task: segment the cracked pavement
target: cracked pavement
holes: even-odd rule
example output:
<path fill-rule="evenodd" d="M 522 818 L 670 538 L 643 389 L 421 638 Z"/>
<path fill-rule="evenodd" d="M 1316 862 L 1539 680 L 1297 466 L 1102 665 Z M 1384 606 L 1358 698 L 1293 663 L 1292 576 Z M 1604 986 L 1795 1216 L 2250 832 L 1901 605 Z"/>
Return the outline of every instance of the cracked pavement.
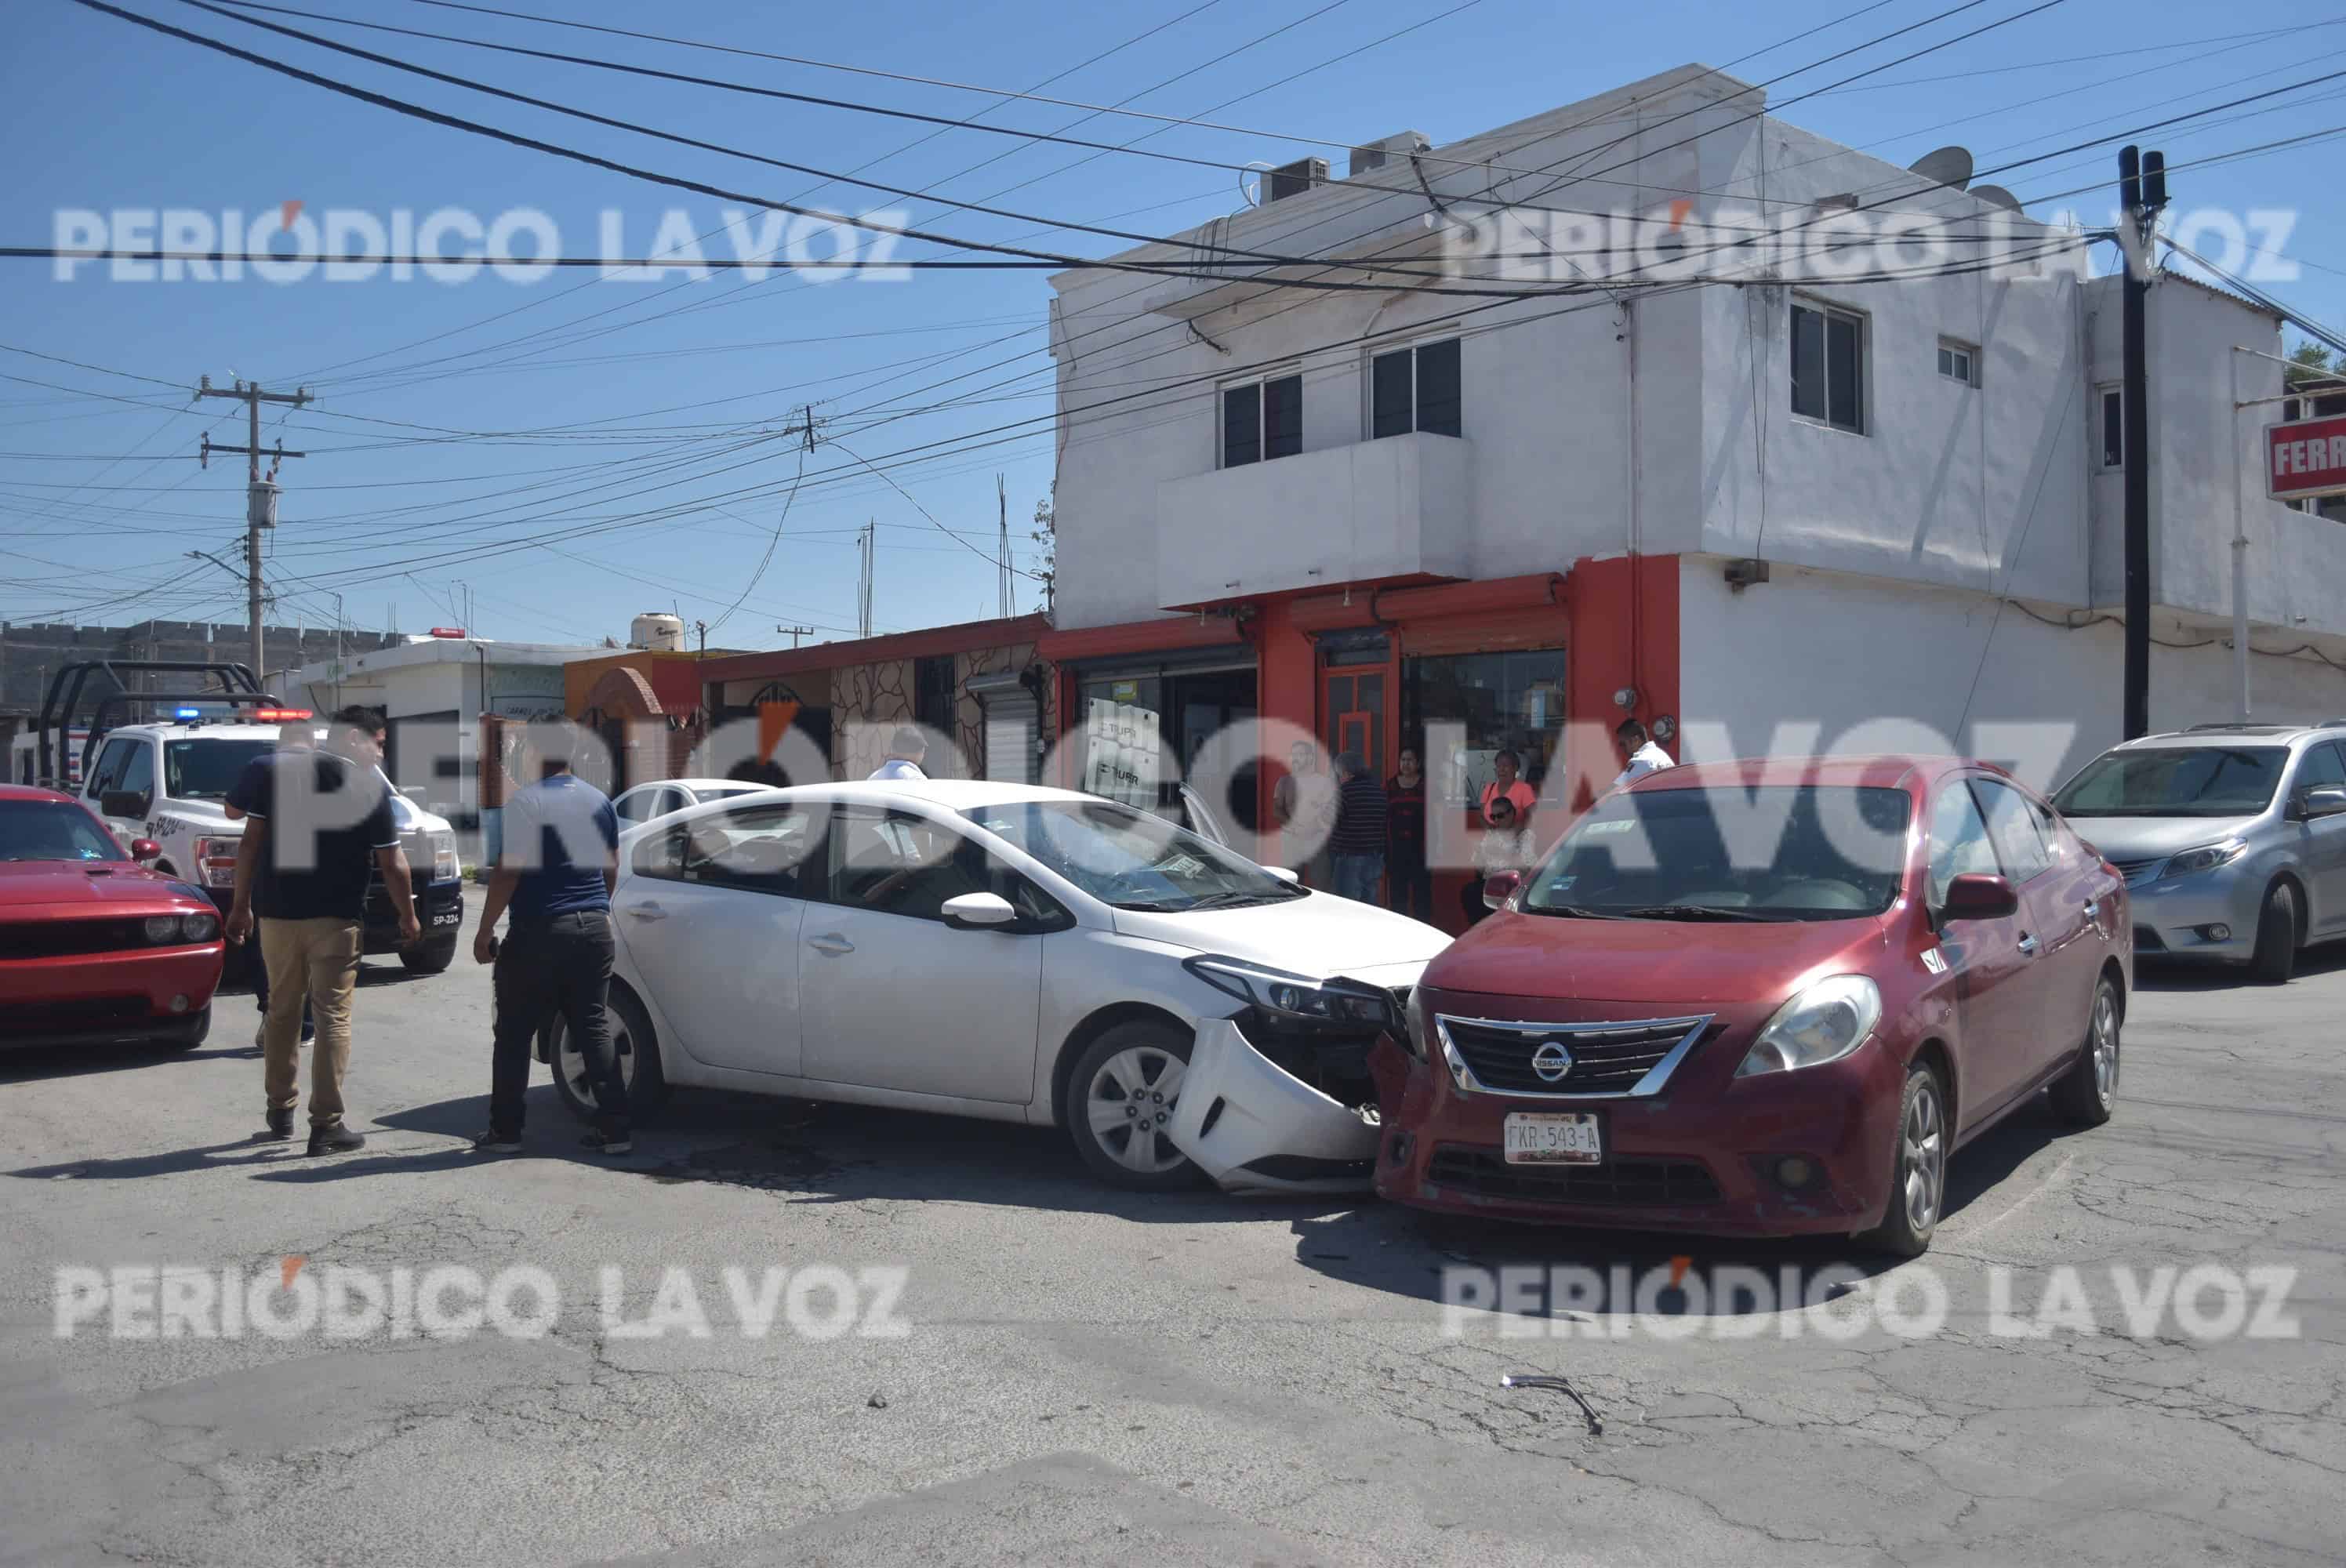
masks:
<path fill-rule="evenodd" d="M 595 1163 L 538 1072 L 525 1156 L 484 1163 L 464 1147 L 485 1111 L 488 983 L 469 962 L 431 980 L 369 964 L 347 1093 L 369 1147 L 336 1160 L 249 1141 L 260 1110 L 250 999 L 225 998 L 211 1043 L 189 1055 L 44 1053 L 1 1057 L 0 1564 L 442 1563 L 484 1549 L 509 1564 L 1018 1563 L 2337 1563 L 2346 1549 L 2346 955 L 2331 951 L 2283 991 L 2148 971 L 2128 1019 L 2120 1110 L 2106 1128 L 2068 1134 L 2035 1108 L 1962 1154 L 1930 1268 L 1946 1290 L 1945 1326 L 1925 1338 L 1825 1332 L 1829 1319 L 1919 1300 L 1916 1268 L 1869 1261 L 1848 1298 L 1816 1308 L 1640 1323 L 1624 1314 L 1443 1320 L 1441 1269 L 1525 1264 L 1814 1270 L 1851 1255 L 1834 1245 L 1679 1242 L 1451 1222 L 1366 1203 L 1125 1195 L 1096 1186 L 1056 1131 L 686 1094 L 627 1162 Z M 160 1263 L 269 1272 L 294 1255 L 310 1269 L 545 1268 L 559 1298 L 543 1336 L 112 1339 L 104 1319 L 55 1333 L 56 1268 Z M 905 1268 L 903 1339 L 741 1333 L 721 1276 L 770 1268 Z M 2289 1268 L 2293 1338 L 2195 1340 L 2168 1314 L 2132 1333 L 2112 1270 Z M 667 1268 L 690 1274 L 713 1331 L 629 1339 L 604 1323 L 604 1269 L 625 1319 L 652 1310 Z M 2061 1264 L 2081 1268 L 2094 1327 L 2021 1339 Z M 1507 1372 L 1561 1374 L 1597 1411 L 1599 1433 L 1564 1392 L 1499 1386 Z"/>

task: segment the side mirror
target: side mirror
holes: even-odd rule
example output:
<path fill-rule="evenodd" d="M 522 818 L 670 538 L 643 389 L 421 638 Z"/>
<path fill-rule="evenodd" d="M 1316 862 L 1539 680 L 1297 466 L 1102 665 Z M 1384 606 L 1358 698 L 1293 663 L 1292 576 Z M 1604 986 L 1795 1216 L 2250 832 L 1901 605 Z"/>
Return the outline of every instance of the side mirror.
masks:
<path fill-rule="evenodd" d="M 143 864 L 159 860 L 163 851 L 161 846 L 151 839 L 141 838 L 132 841 L 129 847 L 129 852 L 134 861 Z"/>
<path fill-rule="evenodd" d="M 1008 901 L 993 892 L 976 891 L 960 895 L 945 901 L 941 911 L 946 923 L 958 929 L 977 929 L 996 928 L 1015 923 L 1018 918 L 1017 911 Z"/>
<path fill-rule="evenodd" d="M 2302 818 L 2309 820 L 2346 813 L 2346 786 L 2317 786 L 2301 791 L 2299 799 Z"/>
<path fill-rule="evenodd" d="M 2018 911 L 2017 891 L 2004 876 L 1982 873 L 1964 873 L 1952 879 L 1940 914 L 1943 921 L 1973 921 L 2008 918 Z"/>
<path fill-rule="evenodd" d="M 1301 881 L 1300 873 L 1293 869 L 1282 867 L 1264 867 L 1263 870 L 1270 875 L 1290 885 L 1300 885 Z"/>
<path fill-rule="evenodd" d="M 109 817 L 128 819 L 145 817 L 149 808 L 149 798 L 142 792 L 114 790 L 105 792 L 100 799 L 101 814 Z"/>
<path fill-rule="evenodd" d="M 1519 891 L 1522 881 L 1522 873 L 1513 871 L 1504 871 L 1493 874 L 1484 881 L 1482 897 L 1486 908 L 1498 911 Z"/>

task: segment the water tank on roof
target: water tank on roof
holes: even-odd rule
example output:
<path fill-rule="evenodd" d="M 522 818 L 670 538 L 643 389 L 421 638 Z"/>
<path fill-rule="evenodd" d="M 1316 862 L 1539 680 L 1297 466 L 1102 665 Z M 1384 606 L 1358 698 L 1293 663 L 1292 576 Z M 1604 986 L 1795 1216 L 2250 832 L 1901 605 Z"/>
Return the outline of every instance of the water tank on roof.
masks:
<path fill-rule="evenodd" d="M 648 613 L 637 616 L 632 619 L 628 645 L 632 648 L 654 651 L 681 651 L 685 645 L 685 626 L 679 616 L 665 613 Z"/>

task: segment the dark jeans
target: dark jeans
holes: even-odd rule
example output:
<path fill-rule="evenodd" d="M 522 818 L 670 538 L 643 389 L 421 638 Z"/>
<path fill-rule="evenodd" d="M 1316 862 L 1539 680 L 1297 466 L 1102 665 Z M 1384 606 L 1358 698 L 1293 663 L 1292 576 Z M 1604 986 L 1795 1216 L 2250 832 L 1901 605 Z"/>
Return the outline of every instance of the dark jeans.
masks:
<path fill-rule="evenodd" d="M 495 1009 L 490 1127 L 499 1136 L 518 1136 L 525 1121 L 524 1101 L 536 1035 L 558 1015 L 580 1047 L 597 1109 L 597 1123 L 606 1133 L 625 1132 L 628 1119 L 627 1094 L 611 1045 L 606 1002 L 615 950 L 607 911 L 561 914 L 546 921 L 512 923 L 499 949 L 494 970 Z"/>
<path fill-rule="evenodd" d="M 1477 875 L 1461 890 L 1461 903 L 1470 928 L 1486 919 L 1493 912 L 1484 901 L 1484 879 Z"/>
<path fill-rule="evenodd" d="M 1431 922 L 1433 918 L 1432 880 L 1430 868 L 1423 860 L 1415 863 L 1389 860 L 1387 863 L 1387 908 L 1423 921 Z"/>

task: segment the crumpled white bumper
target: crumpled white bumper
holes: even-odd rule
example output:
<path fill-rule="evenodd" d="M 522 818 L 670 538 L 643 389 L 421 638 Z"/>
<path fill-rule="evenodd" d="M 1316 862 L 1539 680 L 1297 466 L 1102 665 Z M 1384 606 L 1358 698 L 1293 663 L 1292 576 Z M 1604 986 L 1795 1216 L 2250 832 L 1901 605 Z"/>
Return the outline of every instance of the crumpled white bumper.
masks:
<path fill-rule="evenodd" d="M 1257 1051 L 1230 1019 L 1209 1019 L 1199 1023 L 1175 1110 L 1165 1135 L 1224 1189 L 1233 1192 L 1339 1193 L 1369 1188 L 1382 1129 L 1358 1113 L 1297 1079 Z M 1271 1175 L 1245 1167 L 1272 1156 L 1331 1164 L 1324 1174 L 1300 1168 Z M 1332 1167 L 1358 1162 L 1357 1173 Z"/>

